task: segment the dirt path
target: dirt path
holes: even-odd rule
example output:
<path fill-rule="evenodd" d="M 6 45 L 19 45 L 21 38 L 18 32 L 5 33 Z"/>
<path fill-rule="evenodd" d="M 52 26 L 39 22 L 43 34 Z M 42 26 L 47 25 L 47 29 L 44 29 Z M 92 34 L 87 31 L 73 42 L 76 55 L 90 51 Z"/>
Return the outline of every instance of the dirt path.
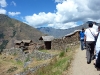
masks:
<path fill-rule="evenodd" d="M 66 75 L 100 75 L 100 71 L 97 71 L 93 64 L 93 60 L 91 63 L 92 64 L 87 64 L 86 57 L 86 50 L 82 50 L 84 51 L 80 50 L 80 48 L 76 50 L 76 53 L 74 57 L 74 60 L 73 60 L 68 72 Z"/>

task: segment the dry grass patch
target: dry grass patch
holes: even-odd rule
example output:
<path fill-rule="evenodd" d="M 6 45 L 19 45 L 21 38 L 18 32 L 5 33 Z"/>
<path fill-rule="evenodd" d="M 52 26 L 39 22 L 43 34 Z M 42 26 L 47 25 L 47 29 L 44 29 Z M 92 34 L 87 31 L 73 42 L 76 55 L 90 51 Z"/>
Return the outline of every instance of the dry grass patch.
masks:
<path fill-rule="evenodd" d="M 14 56 L 10 55 L 0 55 L 0 75 L 13 75 L 17 73 L 18 72 L 22 71 L 22 67 L 23 69 L 22 65 L 20 65 L 16 62 L 14 58 L 16 58 Z"/>

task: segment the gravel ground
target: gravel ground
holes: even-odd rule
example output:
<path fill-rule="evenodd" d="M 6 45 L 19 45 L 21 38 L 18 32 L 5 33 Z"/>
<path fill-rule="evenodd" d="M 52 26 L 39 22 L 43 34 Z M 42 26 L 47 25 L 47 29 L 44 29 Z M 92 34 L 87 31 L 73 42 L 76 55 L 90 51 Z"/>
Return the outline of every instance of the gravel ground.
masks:
<path fill-rule="evenodd" d="M 97 71 L 93 64 L 93 60 L 90 64 L 87 64 L 86 57 L 86 50 L 82 50 L 84 51 L 80 50 L 80 48 L 76 50 L 76 53 L 74 57 L 74 61 L 73 59 L 71 65 L 67 74 L 63 74 L 66 75 L 100 75 L 100 71 Z"/>

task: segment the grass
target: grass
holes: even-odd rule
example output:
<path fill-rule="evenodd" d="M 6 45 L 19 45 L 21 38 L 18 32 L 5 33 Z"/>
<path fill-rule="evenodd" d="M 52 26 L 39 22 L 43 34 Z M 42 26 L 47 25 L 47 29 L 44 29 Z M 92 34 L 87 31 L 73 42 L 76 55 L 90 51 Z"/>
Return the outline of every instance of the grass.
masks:
<path fill-rule="evenodd" d="M 17 63 L 14 59 L 15 57 L 11 55 L 0 55 L 0 75 L 13 75 L 21 71 L 22 71 L 23 67 L 23 63 L 21 61 L 17 61 Z"/>
<path fill-rule="evenodd" d="M 53 54 L 58 54 L 62 51 L 58 50 L 39 50 L 42 52 Z"/>
<path fill-rule="evenodd" d="M 63 57 L 65 55 L 65 51 L 60 52 L 60 55 L 58 56 Z"/>
<path fill-rule="evenodd" d="M 69 69 L 68 68 L 70 66 L 71 61 L 73 59 L 73 54 L 74 54 L 74 52 L 77 47 L 75 47 L 74 48 L 72 47 L 72 48 L 69 48 L 67 49 L 67 52 L 63 51 L 59 53 L 59 56 L 55 57 L 50 60 L 50 62 L 48 66 L 42 67 L 40 69 L 38 69 L 38 71 L 33 74 L 30 73 L 29 75 L 62 75 L 63 72 Z M 70 50 L 69 50 L 70 49 Z M 74 50 L 73 50 L 74 49 Z"/>
<path fill-rule="evenodd" d="M 35 58 L 34 61 L 29 64 L 27 68 L 24 68 L 23 67 L 23 62 L 19 61 L 15 62 L 17 61 L 14 60 L 17 55 L 16 54 L 12 56 L 10 54 L 9 56 L 7 55 L 8 56 L 2 55 L 0 55 L 0 75 L 13 75 L 22 71 L 24 71 L 28 70 L 28 68 L 31 68 L 36 66 L 39 65 L 46 63 L 50 63 L 46 66 L 42 67 L 35 72 L 34 74 L 30 72 L 26 75 L 62 75 L 63 72 L 67 70 L 70 64 L 73 57 L 74 51 L 80 46 L 75 46 L 77 47 L 67 48 L 66 51 L 54 50 L 41 50 L 41 51 L 54 54 L 58 54 L 59 55 L 52 58 L 53 59 L 45 60 L 41 60 L 37 61 Z M 28 58 L 27 59 L 28 61 Z"/>
<path fill-rule="evenodd" d="M 57 57 L 54 58 L 51 60 L 49 65 L 45 67 L 40 68 L 34 75 L 61 75 L 63 71 L 67 70 L 69 63 L 70 60 L 72 58 L 70 57 L 57 58 L 55 58 Z"/>
<path fill-rule="evenodd" d="M 46 50 L 39 50 L 42 52 L 48 53 L 48 51 Z"/>

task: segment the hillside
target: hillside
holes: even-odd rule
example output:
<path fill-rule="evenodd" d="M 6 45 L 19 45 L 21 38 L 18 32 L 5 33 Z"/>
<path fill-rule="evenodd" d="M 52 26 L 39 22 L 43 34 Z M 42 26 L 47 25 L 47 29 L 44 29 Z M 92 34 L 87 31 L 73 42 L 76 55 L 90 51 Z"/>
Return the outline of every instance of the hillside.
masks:
<path fill-rule="evenodd" d="M 88 21 L 82 25 L 75 27 L 67 29 L 56 29 L 49 27 L 45 27 L 37 28 L 38 30 L 46 34 L 51 35 L 52 35 L 56 38 L 62 38 L 62 37 L 75 31 L 76 30 L 81 30 L 83 28 L 81 27 L 88 28 L 88 23 L 92 22 L 93 21 Z M 98 26 L 100 26 L 100 23 L 97 23 Z"/>
<path fill-rule="evenodd" d="M 25 40 L 29 39 L 27 40 L 33 40 L 35 42 L 39 42 L 39 40 L 38 40 L 40 36 L 45 35 L 43 33 L 34 28 L 30 26 L 15 19 L 13 19 L 9 17 L 6 15 L 0 14 L 0 49 L 2 49 L 6 47 L 6 48 L 10 48 L 13 47 L 14 43 L 13 45 L 15 39 L 16 40 L 20 40 L 27 39 Z"/>

